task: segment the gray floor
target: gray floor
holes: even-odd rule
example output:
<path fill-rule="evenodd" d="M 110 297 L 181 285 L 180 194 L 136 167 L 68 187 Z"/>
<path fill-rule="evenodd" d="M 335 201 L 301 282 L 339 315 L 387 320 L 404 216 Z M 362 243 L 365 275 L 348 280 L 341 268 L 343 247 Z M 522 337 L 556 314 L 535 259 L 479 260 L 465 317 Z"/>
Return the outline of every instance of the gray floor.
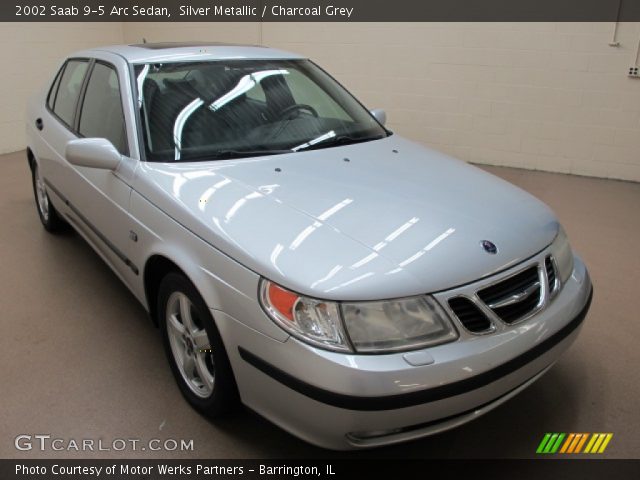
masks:
<path fill-rule="evenodd" d="M 141 306 L 76 233 L 59 236 L 48 235 L 40 226 L 32 199 L 30 178 L 23 152 L 0 156 L 0 217 L 1 304 L 0 366 L 0 458 L 83 457 L 76 452 L 17 452 L 13 439 L 20 434 L 47 434 L 66 439 L 101 438 L 108 443 L 117 438 L 152 438 L 194 439 L 194 452 L 157 453 L 136 451 L 88 453 L 86 457 L 163 457 L 230 458 L 362 456 L 389 457 L 531 457 L 544 432 L 613 432 L 614 436 L 606 452 L 607 457 L 640 458 L 640 346 L 640 252 L 640 184 L 576 177 L 503 168 L 486 168 L 536 195 L 553 207 L 565 226 L 575 249 L 585 258 L 595 285 L 594 302 L 580 339 L 545 377 L 514 399 L 475 422 L 442 435 L 391 448 L 350 454 L 327 452 L 303 443 L 247 410 L 214 424 L 200 417 L 181 398 L 166 363 L 157 330 L 151 324 Z"/>

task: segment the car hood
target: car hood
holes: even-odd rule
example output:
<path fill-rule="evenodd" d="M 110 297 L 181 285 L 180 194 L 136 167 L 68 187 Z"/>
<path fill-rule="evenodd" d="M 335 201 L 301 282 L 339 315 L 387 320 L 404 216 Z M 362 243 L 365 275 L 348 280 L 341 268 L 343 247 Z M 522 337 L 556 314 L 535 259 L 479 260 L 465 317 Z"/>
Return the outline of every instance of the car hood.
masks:
<path fill-rule="evenodd" d="M 257 273 L 303 294 L 335 300 L 365 300 L 397 297 L 439 291 L 470 282 L 517 264 L 548 246 L 558 232 L 558 222 L 548 207 L 524 191 L 473 166 L 394 135 L 384 139 L 359 144 L 281 155 L 211 162 L 142 163 L 135 188 L 147 199 L 201 238 Z M 480 244 L 487 239 L 497 246 L 497 254 L 488 254 Z"/>

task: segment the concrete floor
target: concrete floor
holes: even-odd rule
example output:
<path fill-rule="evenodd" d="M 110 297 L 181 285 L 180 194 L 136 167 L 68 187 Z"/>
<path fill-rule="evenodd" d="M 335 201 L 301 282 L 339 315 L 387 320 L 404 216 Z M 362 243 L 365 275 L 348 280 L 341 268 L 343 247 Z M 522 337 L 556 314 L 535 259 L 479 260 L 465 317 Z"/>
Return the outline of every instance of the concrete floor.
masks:
<path fill-rule="evenodd" d="M 606 452 L 605 457 L 640 458 L 640 368 L 640 318 L 640 184 L 493 167 L 486 169 L 520 186 L 549 204 L 563 222 L 575 249 L 583 256 L 590 270 L 595 288 L 594 302 L 580 338 L 552 370 L 529 389 L 482 418 L 456 430 L 411 443 L 370 452 L 334 453 L 309 446 L 247 410 L 214 424 L 195 413 L 179 395 L 162 350 L 159 332 L 153 327 L 142 307 L 80 237 L 72 232 L 57 237 L 46 233 L 40 226 L 32 197 L 30 177 L 23 152 L 1 156 L 0 197 L 0 291 L 2 295 L 0 322 L 0 458 L 163 457 L 187 458 L 384 457 L 437 457 L 442 458 L 531 457 L 544 432 L 613 432 L 614 436 Z M 135 451 L 78 454 L 74 452 L 18 452 L 14 447 L 14 437 L 26 433 L 78 439 L 155 438 L 194 439 L 194 452 L 155 453 Z"/>

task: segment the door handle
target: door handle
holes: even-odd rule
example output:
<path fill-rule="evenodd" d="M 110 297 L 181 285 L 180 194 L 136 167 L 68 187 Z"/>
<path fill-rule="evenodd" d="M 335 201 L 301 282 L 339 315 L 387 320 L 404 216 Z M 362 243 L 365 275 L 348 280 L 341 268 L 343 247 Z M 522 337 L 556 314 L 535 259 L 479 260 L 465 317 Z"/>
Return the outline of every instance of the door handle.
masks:
<path fill-rule="evenodd" d="M 42 118 L 37 118 L 35 121 L 35 125 L 38 130 L 43 130 L 44 126 Z"/>

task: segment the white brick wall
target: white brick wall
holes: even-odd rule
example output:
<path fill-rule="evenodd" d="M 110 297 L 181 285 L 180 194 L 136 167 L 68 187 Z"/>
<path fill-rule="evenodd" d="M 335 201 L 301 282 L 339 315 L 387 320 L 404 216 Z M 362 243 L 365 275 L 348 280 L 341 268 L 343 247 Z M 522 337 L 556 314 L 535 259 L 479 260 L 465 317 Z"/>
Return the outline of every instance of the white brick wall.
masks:
<path fill-rule="evenodd" d="M 621 24 L 618 31 L 619 48 L 609 47 L 613 23 L 223 23 L 142 23 L 106 24 L 0 24 L 0 39 L 13 47 L 2 51 L 3 65 L 16 65 L 7 75 L 10 95 L 5 95 L 5 109 L 0 115 L 0 151 L 16 150 L 24 146 L 22 118 L 26 97 L 39 83 L 41 75 L 49 76 L 55 62 L 69 51 L 93 45 L 124 42 L 187 40 L 212 40 L 262 44 L 303 53 L 322 65 L 369 106 L 386 108 L 391 130 L 469 161 L 640 181 L 640 80 L 625 76 L 640 38 L 640 23 Z"/>
<path fill-rule="evenodd" d="M 264 24 L 262 36 L 264 44 L 305 53 L 320 62 L 370 107 L 383 107 L 388 111 L 389 127 L 399 133 L 472 162 L 528 168 L 640 181 L 640 80 L 626 77 L 626 69 L 635 62 L 634 55 L 640 36 L 640 23 L 620 24 L 618 34 L 619 48 L 610 47 L 613 23 L 446 23 L 384 24 L 320 25 Z"/>

